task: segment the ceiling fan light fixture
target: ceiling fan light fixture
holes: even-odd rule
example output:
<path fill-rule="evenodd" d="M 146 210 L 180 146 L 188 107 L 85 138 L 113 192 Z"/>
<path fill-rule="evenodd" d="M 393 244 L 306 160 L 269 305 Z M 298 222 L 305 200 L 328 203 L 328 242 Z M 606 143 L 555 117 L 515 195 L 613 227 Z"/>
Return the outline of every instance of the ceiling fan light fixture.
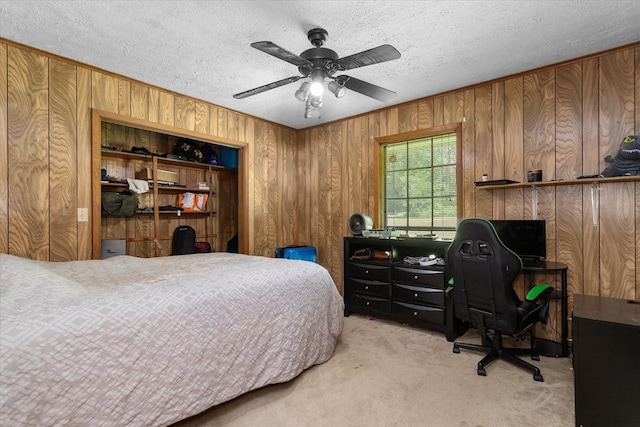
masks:
<path fill-rule="evenodd" d="M 321 95 L 317 96 L 312 94 L 309 98 L 309 104 L 313 107 L 318 108 L 322 107 L 323 103 L 322 97 Z"/>
<path fill-rule="evenodd" d="M 320 108 L 317 108 L 310 105 L 307 105 L 306 109 L 305 110 L 305 118 L 315 118 L 320 119 L 321 117 L 321 112 Z"/>
<path fill-rule="evenodd" d="M 304 82 L 301 86 L 295 93 L 295 97 L 299 100 L 303 102 L 306 101 L 307 98 L 309 94 L 311 88 L 311 84 L 308 82 Z"/>
<path fill-rule="evenodd" d="M 324 79 L 314 79 L 314 80 L 311 84 L 310 89 L 310 93 L 315 96 L 320 96 L 323 94 L 324 90 Z"/>
<path fill-rule="evenodd" d="M 332 81 L 328 84 L 328 88 L 331 93 L 333 93 L 336 98 L 340 98 L 344 96 L 346 92 L 346 91 L 345 87 L 334 81 Z"/>

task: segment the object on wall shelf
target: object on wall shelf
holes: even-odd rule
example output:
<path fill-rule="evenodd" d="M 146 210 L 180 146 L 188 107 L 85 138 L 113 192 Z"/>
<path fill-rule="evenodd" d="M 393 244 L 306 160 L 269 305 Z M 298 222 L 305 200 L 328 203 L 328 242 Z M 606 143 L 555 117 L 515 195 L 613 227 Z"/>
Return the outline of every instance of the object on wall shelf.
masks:
<path fill-rule="evenodd" d="M 591 196 L 592 212 L 592 216 L 593 226 L 596 227 L 598 226 L 598 222 L 599 200 L 599 194 L 600 186 L 598 182 L 593 182 L 591 185 Z"/>

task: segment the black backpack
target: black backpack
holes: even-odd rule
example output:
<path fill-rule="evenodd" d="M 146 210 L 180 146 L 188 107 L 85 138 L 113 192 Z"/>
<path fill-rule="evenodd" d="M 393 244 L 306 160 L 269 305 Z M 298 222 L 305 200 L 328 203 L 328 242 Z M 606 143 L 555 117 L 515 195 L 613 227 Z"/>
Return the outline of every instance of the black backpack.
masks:
<path fill-rule="evenodd" d="M 195 231 L 192 227 L 185 225 L 174 228 L 172 240 L 172 250 L 171 255 L 175 255 L 192 254 L 196 252 L 196 235 Z"/>

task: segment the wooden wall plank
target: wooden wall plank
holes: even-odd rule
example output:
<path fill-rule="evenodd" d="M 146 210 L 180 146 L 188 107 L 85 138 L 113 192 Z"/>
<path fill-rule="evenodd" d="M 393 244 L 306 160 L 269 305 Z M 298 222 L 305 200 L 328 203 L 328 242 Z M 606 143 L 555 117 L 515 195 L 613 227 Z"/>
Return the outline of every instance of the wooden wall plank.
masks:
<path fill-rule="evenodd" d="M 633 300 L 640 301 L 640 233 L 640 184 L 636 182 L 635 187 L 635 199 L 636 203 L 635 210 L 635 246 L 636 250 L 635 265 L 635 295 L 633 296 Z"/>
<path fill-rule="evenodd" d="M 475 167 L 474 163 L 475 155 L 475 92 L 472 88 L 464 92 L 464 100 L 465 104 L 464 115 L 464 123 L 462 129 L 462 142 L 461 146 L 462 150 L 462 173 L 463 181 L 462 186 L 463 190 L 463 194 L 459 196 L 459 203 L 463 203 L 463 217 L 472 217 L 476 215 L 476 190 L 473 183 L 475 180 Z"/>
<path fill-rule="evenodd" d="M 318 144 L 315 142 L 319 140 L 318 136 L 319 130 L 315 128 L 310 131 L 309 143 L 307 147 L 307 172 L 305 175 L 306 180 L 305 185 L 307 189 L 306 197 L 308 209 L 305 216 L 308 218 L 308 227 L 306 227 L 307 233 L 305 240 L 301 240 L 300 244 L 315 246 L 311 242 L 317 242 L 319 237 L 319 224 L 320 220 L 319 207 L 320 199 L 319 173 Z M 314 141 L 313 145 L 310 141 Z"/>
<path fill-rule="evenodd" d="M 634 134 L 635 109 L 634 100 L 634 57 L 632 48 L 608 54 L 600 58 L 599 67 L 599 100 L 600 156 L 601 160 L 608 155 L 614 156 L 617 152 L 620 144 L 625 136 Z M 601 170 L 607 166 L 601 161 Z"/>
<path fill-rule="evenodd" d="M 582 131 L 582 119 L 583 115 L 582 106 L 582 66 L 578 62 L 558 68 L 556 74 L 556 101 L 555 150 L 556 162 L 555 178 L 561 180 L 575 179 L 582 175 L 582 146 L 580 142 L 583 138 Z"/>
<path fill-rule="evenodd" d="M 7 101 L 8 85 L 7 79 L 8 73 L 8 50 L 5 44 L 0 43 L 0 253 L 8 253 L 9 247 L 8 237 L 9 231 L 8 192 L 9 169 L 8 160 L 8 123 L 7 119 L 8 113 L 8 99 Z"/>
<path fill-rule="evenodd" d="M 635 186 L 636 194 L 635 198 L 636 202 L 635 215 L 636 221 L 635 228 L 636 264 L 635 262 L 636 279 L 635 298 L 633 299 L 640 301 L 640 184 L 637 182 Z M 635 108 L 635 134 L 640 134 L 640 46 L 634 50 L 635 56 L 635 98 L 634 102 Z"/>
<path fill-rule="evenodd" d="M 434 126 L 441 126 L 445 124 L 444 111 L 444 96 L 437 96 L 433 99 L 434 105 L 433 109 L 434 113 Z M 394 133 L 389 133 L 392 134 Z"/>
<path fill-rule="evenodd" d="M 491 174 L 492 166 L 492 148 L 491 109 L 492 104 L 491 99 L 491 85 L 485 85 L 475 89 L 475 114 L 474 121 L 475 133 L 474 137 L 475 141 L 475 165 L 473 176 L 473 181 L 480 181 L 484 173 Z M 494 213 L 492 211 L 493 205 L 492 199 L 493 195 L 491 191 L 478 191 L 476 194 L 476 215 L 485 218 L 492 218 Z"/>
<path fill-rule="evenodd" d="M 525 172 L 534 169 L 541 169 L 543 174 L 543 180 L 555 180 L 555 146 L 554 142 L 555 134 L 555 69 L 528 74 L 524 78 L 524 159 Z"/>
<path fill-rule="evenodd" d="M 201 133 L 205 134 L 209 134 L 209 108 L 207 103 L 195 101 L 195 125 L 194 130 Z"/>
<path fill-rule="evenodd" d="M 281 196 L 278 192 L 277 174 L 275 172 L 279 166 L 277 162 L 277 153 L 280 129 L 269 123 L 266 163 L 267 167 L 267 186 L 268 190 L 266 218 L 267 216 L 267 227 L 265 230 L 267 233 L 267 239 L 266 244 L 261 255 L 266 256 L 273 256 L 276 246 L 277 248 L 278 224 L 277 211 Z"/>
<path fill-rule="evenodd" d="M 92 108 L 117 113 L 119 109 L 119 89 L 118 78 L 97 71 L 93 71 L 91 80 L 92 86 Z"/>
<path fill-rule="evenodd" d="M 583 122 L 582 156 L 583 160 L 582 171 L 583 175 L 592 175 L 601 172 L 601 160 L 599 148 L 599 99 L 598 95 L 599 79 L 599 58 L 593 58 L 582 61 L 583 109 Z M 583 186 L 581 190 L 583 194 L 583 207 L 582 211 L 583 219 L 583 244 L 582 248 L 583 256 L 583 292 L 588 295 L 599 295 L 600 258 L 599 229 L 593 224 L 598 222 L 598 212 L 594 217 L 593 213 L 594 191 L 593 187 Z"/>
<path fill-rule="evenodd" d="M 448 94 L 443 97 L 443 123 L 445 124 L 456 123 L 461 122 L 464 115 L 464 94 L 459 92 L 454 92 Z"/>
<path fill-rule="evenodd" d="M 350 213 L 346 211 L 344 203 L 344 195 L 349 193 L 343 189 L 344 177 L 344 156 L 342 140 L 342 125 L 339 123 L 328 126 L 329 136 L 328 141 L 331 153 L 330 160 L 330 187 L 331 191 L 330 196 L 331 214 L 331 233 L 332 249 L 329 267 L 332 276 L 341 293 L 343 286 L 342 272 L 343 268 L 343 237 L 349 235 L 347 224 Z"/>
<path fill-rule="evenodd" d="M 398 132 L 401 133 L 409 132 L 417 129 L 418 121 L 418 105 L 415 103 L 408 104 L 404 104 L 398 107 Z"/>
<path fill-rule="evenodd" d="M 581 63 L 575 63 L 558 68 L 556 74 L 556 178 L 560 180 L 570 180 L 582 175 L 583 165 L 582 159 L 583 121 L 583 68 Z M 567 280 L 568 288 L 571 295 L 583 292 L 584 276 L 583 252 L 574 249 L 583 247 L 583 195 L 581 187 L 575 186 L 562 186 L 556 188 L 556 227 L 555 232 L 551 231 L 556 238 L 556 259 L 561 259 L 568 265 Z M 572 297 L 568 305 L 572 308 Z"/>
<path fill-rule="evenodd" d="M 331 236 L 332 224 L 331 175 L 331 158 L 332 150 L 330 142 L 330 129 L 325 127 L 317 130 L 316 144 L 317 150 L 316 156 L 317 162 L 317 202 L 318 222 L 316 242 L 318 261 L 321 265 L 329 266 L 331 261 L 331 253 L 333 249 Z"/>
<path fill-rule="evenodd" d="M 253 118 L 248 118 L 245 122 L 245 137 L 244 141 L 248 144 L 239 151 L 239 160 L 244 166 L 243 170 L 239 172 L 238 180 L 239 190 L 239 204 L 238 208 L 239 214 L 238 219 L 240 224 L 244 224 L 243 233 L 239 235 L 240 250 L 244 249 L 245 253 L 255 253 L 255 246 L 254 237 L 256 234 L 256 227 L 252 214 L 255 210 L 255 185 L 256 179 L 255 174 L 256 160 L 255 149 L 259 134 L 256 129 L 258 121 Z M 214 132 L 212 120 L 210 123 L 210 132 Z M 210 118 L 212 115 L 210 107 Z"/>
<path fill-rule="evenodd" d="M 307 178 L 308 172 L 310 143 L 311 137 L 309 129 L 298 134 L 296 148 L 296 161 L 295 165 L 298 178 L 296 183 L 296 211 L 298 219 L 298 225 L 295 231 L 295 236 L 296 242 L 309 241 L 309 216 L 311 213 L 307 210 L 310 202 L 308 199 L 313 196 L 307 193 L 309 180 Z"/>
<path fill-rule="evenodd" d="M 235 140 L 239 139 L 240 130 L 239 127 L 239 113 L 232 111 L 228 111 L 227 116 L 227 130 L 226 137 L 229 139 Z"/>
<path fill-rule="evenodd" d="M 7 93 L 8 107 L 8 162 L 10 169 L 8 182 L 9 242 L 9 253 L 27 258 L 49 260 L 49 172 L 48 73 L 48 61 L 46 57 L 21 49 L 10 46 L 8 52 L 8 89 Z"/>
<path fill-rule="evenodd" d="M 635 287 L 636 241 L 634 233 L 628 232 L 633 229 L 636 220 L 635 215 L 636 202 L 634 200 L 636 193 L 634 183 L 615 183 L 601 186 L 600 193 L 600 252 L 601 256 L 600 263 L 600 295 L 609 297 L 631 299 L 636 297 Z M 613 238 L 603 239 L 602 236 L 616 236 Z M 605 209 L 611 205 L 616 209 Z"/>
<path fill-rule="evenodd" d="M 131 115 L 131 84 L 128 80 L 124 79 L 118 79 L 118 113 L 122 115 L 129 116 Z"/>
<path fill-rule="evenodd" d="M 432 98 L 428 98 L 430 99 L 418 100 L 417 105 L 418 112 L 417 114 L 418 118 L 417 127 L 419 129 L 426 129 L 434 127 L 434 103 Z"/>
<path fill-rule="evenodd" d="M 366 208 L 365 203 L 367 196 L 366 190 L 363 186 L 363 173 L 362 175 L 363 166 L 361 154 L 361 142 L 358 137 L 356 117 L 346 121 L 347 125 L 346 130 L 346 142 L 347 150 L 345 158 L 345 167 L 347 175 L 346 185 L 349 190 L 349 196 L 346 205 L 349 215 L 361 212 L 370 215 L 368 212 L 363 212 Z M 393 127 L 397 130 L 397 121 L 394 121 Z M 389 115 L 387 115 L 387 126 L 389 126 Z M 397 115 L 392 116 L 397 118 Z"/>
<path fill-rule="evenodd" d="M 491 123 L 492 135 L 491 166 L 487 173 L 490 179 L 502 179 L 505 175 L 505 113 L 504 108 L 505 96 L 505 92 L 504 82 L 495 82 L 491 88 L 492 92 L 491 97 L 492 125 Z M 493 219 L 504 219 L 505 200 L 500 191 L 493 192 L 492 205 Z"/>
<path fill-rule="evenodd" d="M 50 261 L 61 261 L 77 259 L 77 150 L 76 121 L 77 114 L 76 75 L 76 67 L 67 63 L 51 58 L 49 66 L 49 160 L 50 164 L 49 177 L 50 199 Z"/>
<path fill-rule="evenodd" d="M 77 143 L 77 207 L 88 208 L 89 214 L 87 222 L 77 224 L 77 259 L 83 260 L 92 258 L 92 230 L 91 225 L 93 220 L 92 213 L 92 175 L 91 164 L 92 160 L 91 145 L 91 82 L 92 72 L 86 68 L 76 67 L 77 96 L 76 121 L 77 129 L 76 133 Z M 89 141 L 86 145 L 83 141 Z"/>
<path fill-rule="evenodd" d="M 181 96 L 175 96 L 174 104 L 175 106 L 175 121 L 173 125 L 179 128 L 191 130 L 196 130 L 196 103 L 193 99 Z"/>
<path fill-rule="evenodd" d="M 635 206 L 631 201 L 635 194 L 630 184 L 617 184 L 600 187 L 600 197 L 600 233 L 599 237 L 600 259 L 600 282 L 599 287 L 601 295 L 625 298 L 635 297 L 635 275 L 630 273 L 630 267 L 636 265 L 635 250 L 635 237 L 620 225 L 627 223 L 627 227 L 634 222 Z M 623 138 L 634 133 L 635 127 L 635 74 L 634 69 L 635 61 L 634 52 L 631 48 L 601 56 L 599 63 L 598 95 L 600 141 L 599 145 L 601 158 L 607 155 L 615 155 Z M 601 162 L 602 168 L 607 165 Z"/>
<path fill-rule="evenodd" d="M 505 179 L 510 179 L 522 183 L 525 177 L 524 160 L 524 81 L 523 76 L 505 80 Z"/>
<path fill-rule="evenodd" d="M 222 108 L 218 108 L 217 113 L 217 127 L 218 131 L 217 135 L 226 138 L 228 133 L 228 128 L 227 124 L 228 118 L 228 110 Z"/>
<path fill-rule="evenodd" d="M 375 216 L 374 211 L 377 203 L 375 199 L 377 192 L 376 174 L 375 170 L 376 164 L 374 160 L 377 155 L 377 145 L 374 139 L 370 136 L 369 117 L 365 115 L 358 118 L 359 130 L 359 138 L 362 142 L 361 157 L 362 155 L 362 166 L 363 168 L 361 177 L 365 193 L 363 201 L 364 205 L 363 210 L 369 213 L 369 216 Z"/>
<path fill-rule="evenodd" d="M 278 217 L 280 220 L 278 227 L 280 233 L 277 246 L 295 244 L 307 244 L 297 239 L 298 220 L 299 216 L 297 210 L 297 198 L 300 194 L 295 185 L 292 185 L 290 178 L 291 174 L 296 170 L 296 137 L 295 132 L 288 130 L 283 130 L 281 144 L 278 148 L 279 166 L 277 172 L 278 191 L 281 196 L 282 202 L 278 205 L 279 213 Z"/>
<path fill-rule="evenodd" d="M 157 108 L 157 122 L 165 125 L 172 126 L 176 126 L 175 96 L 173 94 L 163 91 L 158 91 Z"/>
<path fill-rule="evenodd" d="M 150 88 L 136 83 L 131 83 L 131 109 L 130 113 L 131 117 L 133 117 L 144 120 L 150 121 L 149 114 L 149 98 Z"/>

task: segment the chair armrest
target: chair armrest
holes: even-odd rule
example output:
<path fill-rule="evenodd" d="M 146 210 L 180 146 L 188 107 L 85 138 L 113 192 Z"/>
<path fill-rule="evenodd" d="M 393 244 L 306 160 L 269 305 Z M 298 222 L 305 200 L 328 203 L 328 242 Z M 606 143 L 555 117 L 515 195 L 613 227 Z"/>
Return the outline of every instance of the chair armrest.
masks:
<path fill-rule="evenodd" d="M 453 289 L 454 281 L 453 277 L 451 277 L 448 282 L 448 286 L 449 285 L 445 290 L 445 296 L 447 297 L 451 297 L 451 295 L 450 294 Z"/>
<path fill-rule="evenodd" d="M 553 287 L 547 284 L 539 284 L 530 289 L 525 298 L 526 301 L 531 302 L 536 302 L 542 298 L 547 298 L 553 291 Z"/>
<path fill-rule="evenodd" d="M 548 299 L 554 288 L 547 284 L 539 284 L 530 289 L 525 298 L 525 301 L 519 306 L 517 310 L 520 315 L 525 316 L 534 306 L 538 304 L 538 301 L 543 300 L 545 304 Z"/>

